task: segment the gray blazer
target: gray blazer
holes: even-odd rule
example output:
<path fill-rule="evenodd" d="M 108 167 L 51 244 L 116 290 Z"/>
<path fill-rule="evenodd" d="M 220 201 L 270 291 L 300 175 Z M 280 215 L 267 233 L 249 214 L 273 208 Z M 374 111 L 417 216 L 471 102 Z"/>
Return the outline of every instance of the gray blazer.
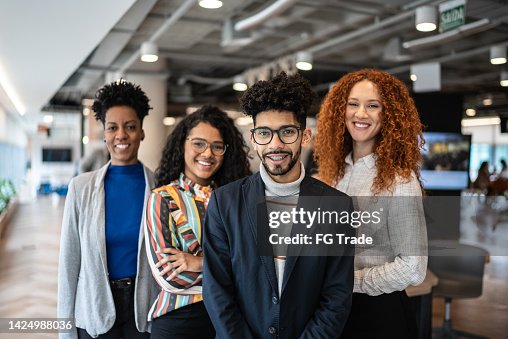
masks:
<path fill-rule="evenodd" d="M 116 318 L 115 306 L 109 283 L 106 254 L 105 231 L 105 201 L 104 180 L 109 163 L 100 169 L 92 172 L 82 174 L 70 180 L 64 211 L 61 234 L 58 280 L 58 298 L 57 313 L 59 318 L 75 318 L 75 323 L 77 327 L 85 329 L 92 337 L 96 337 L 112 328 Z M 158 287 L 151 273 L 146 256 L 143 228 L 145 217 L 145 207 L 140 228 L 137 274 L 135 288 L 135 317 L 138 330 L 144 332 L 148 331 L 150 325 L 147 321 L 147 317 L 151 304 L 156 298 L 158 291 Z M 143 165 L 146 184 L 144 206 L 154 185 L 152 172 Z M 69 333 L 61 333 L 59 338 L 77 338 L 77 329 Z"/>

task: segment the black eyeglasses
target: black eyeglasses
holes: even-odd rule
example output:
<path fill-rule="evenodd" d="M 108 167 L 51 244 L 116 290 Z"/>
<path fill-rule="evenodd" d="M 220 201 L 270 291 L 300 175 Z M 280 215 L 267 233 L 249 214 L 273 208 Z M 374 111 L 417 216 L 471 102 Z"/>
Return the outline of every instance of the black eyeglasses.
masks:
<path fill-rule="evenodd" d="M 291 144 L 295 142 L 298 138 L 301 128 L 293 125 L 283 126 L 277 130 L 273 130 L 267 127 L 260 127 L 251 129 L 251 133 L 254 140 L 257 144 L 261 145 L 265 145 L 269 144 L 272 140 L 275 132 L 277 134 L 280 141 L 285 144 Z"/>
<path fill-rule="evenodd" d="M 191 144 L 192 149 L 198 153 L 202 153 L 206 151 L 206 150 L 210 145 L 210 148 L 212 152 L 215 156 L 223 156 L 226 151 L 228 145 L 225 144 L 221 142 L 214 142 L 210 143 L 203 139 L 199 138 L 186 138 L 186 140 L 189 140 Z"/>

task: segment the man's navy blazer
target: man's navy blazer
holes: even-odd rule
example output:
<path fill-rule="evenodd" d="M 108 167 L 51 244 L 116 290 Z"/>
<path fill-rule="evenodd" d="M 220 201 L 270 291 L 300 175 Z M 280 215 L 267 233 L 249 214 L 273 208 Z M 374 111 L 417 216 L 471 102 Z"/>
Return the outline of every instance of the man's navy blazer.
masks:
<path fill-rule="evenodd" d="M 278 286 L 273 256 L 264 256 L 258 255 L 256 242 L 258 237 L 257 218 L 257 204 L 265 198 L 265 186 L 258 172 L 251 176 L 231 183 L 215 190 L 209 202 L 205 221 L 203 242 L 204 256 L 203 296 L 205 305 L 216 330 L 218 338 L 338 338 L 350 312 L 353 283 L 354 265 L 353 248 L 349 248 L 345 256 L 287 256 L 282 285 L 282 292 L 279 297 Z M 300 196 L 314 196 L 322 210 L 339 208 L 349 212 L 352 208 L 351 199 L 344 194 L 313 178 L 306 175 L 300 186 Z M 325 197 L 343 197 L 344 206 L 329 206 L 331 201 Z M 354 236 L 354 231 L 349 225 L 345 225 L 342 232 Z"/>

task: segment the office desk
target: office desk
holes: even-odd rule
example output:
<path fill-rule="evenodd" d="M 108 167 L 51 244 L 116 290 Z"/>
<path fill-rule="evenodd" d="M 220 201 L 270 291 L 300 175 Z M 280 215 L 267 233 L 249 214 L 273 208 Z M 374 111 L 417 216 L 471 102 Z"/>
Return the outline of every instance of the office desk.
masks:
<path fill-rule="evenodd" d="M 419 285 L 406 288 L 406 292 L 415 307 L 419 329 L 419 339 L 430 339 L 432 336 L 432 288 L 438 284 L 438 278 L 433 272 L 427 269 L 427 273 L 423 282 Z"/>

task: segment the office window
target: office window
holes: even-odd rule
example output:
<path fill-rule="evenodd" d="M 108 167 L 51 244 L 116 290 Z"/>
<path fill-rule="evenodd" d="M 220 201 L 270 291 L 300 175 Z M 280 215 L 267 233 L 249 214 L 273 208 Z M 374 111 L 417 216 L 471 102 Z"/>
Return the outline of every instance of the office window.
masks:
<path fill-rule="evenodd" d="M 471 181 L 475 180 L 477 176 L 479 167 L 483 161 L 488 161 L 490 166 L 488 170 L 493 171 L 494 164 L 492 163 L 494 148 L 494 146 L 489 144 L 472 144 L 471 149 L 470 172 L 470 177 Z"/>

